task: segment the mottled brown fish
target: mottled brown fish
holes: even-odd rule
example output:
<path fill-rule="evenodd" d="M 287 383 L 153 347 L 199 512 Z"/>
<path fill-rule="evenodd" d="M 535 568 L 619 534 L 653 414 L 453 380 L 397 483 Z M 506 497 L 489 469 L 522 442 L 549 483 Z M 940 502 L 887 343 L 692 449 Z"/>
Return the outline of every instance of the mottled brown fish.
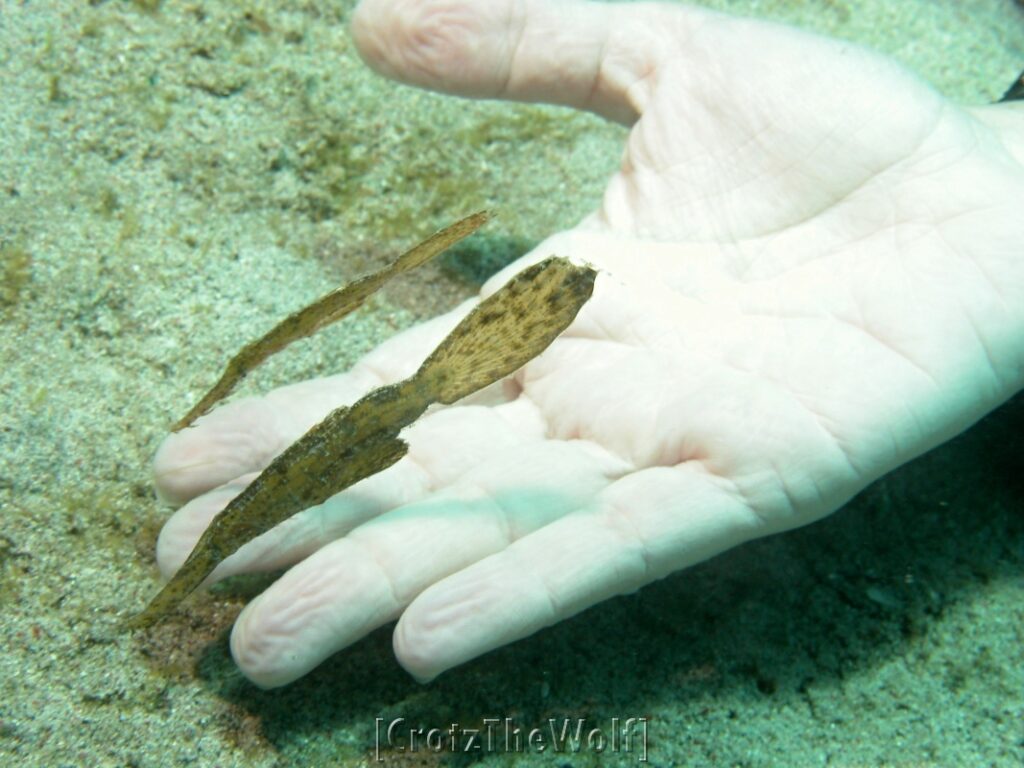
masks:
<path fill-rule="evenodd" d="M 171 427 L 175 432 L 189 426 L 199 417 L 228 395 L 247 374 L 270 357 L 298 339 L 310 336 L 318 330 L 341 319 L 359 307 L 386 282 L 396 275 L 413 269 L 425 263 L 475 231 L 489 219 L 488 211 L 479 211 L 441 230 L 400 256 L 394 261 L 378 271 L 360 278 L 324 296 L 312 304 L 288 317 L 259 339 L 246 345 L 228 363 L 221 377 L 184 417 Z"/>
<path fill-rule="evenodd" d="M 397 435 L 434 403 L 450 404 L 510 374 L 543 351 L 568 326 L 591 295 L 596 274 L 592 268 L 576 266 L 563 258 L 553 257 L 525 269 L 471 311 L 408 379 L 374 390 L 350 406 L 336 409 L 279 456 L 212 521 L 184 564 L 144 611 L 128 620 L 128 628 L 148 626 L 174 608 L 212 572 L 216 565 L 249 541 L 303 509 L 321 503 L 351 485 L 397 462 L 409 448 Z"/>

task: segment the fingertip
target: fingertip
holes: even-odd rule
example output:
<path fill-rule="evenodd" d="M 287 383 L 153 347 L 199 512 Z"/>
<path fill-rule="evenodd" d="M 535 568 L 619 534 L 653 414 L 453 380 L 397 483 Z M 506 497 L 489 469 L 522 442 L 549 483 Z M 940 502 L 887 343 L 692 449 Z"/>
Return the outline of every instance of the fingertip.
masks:
<path fill-rule="evenodd" d="M 390 585 L 383 580 L 372 558 L 363 558 L 348 539 L 340 539 L 328 545 L 293 567 L 242 611 L 233 628 L 231 640 L 232 655 L 243 674 L 260 687 L 271 688 L 287 684 L 310 672 L 327 658 L 356 641 L 394 616 L 396 612 Z"/>
<path fill-rule="evenodd" d="M 445 638 L 443 631 L 439 632 L 428 607 L 425 611 L 421 608 L 414 611 L 411 606 L 404 611 L 395 628 L 392 638 L 393 651 L 398 662 L 418 683 L 429 683 L 450 666 L 441 661 L 439 651 L 443 650 Z"/>
<path fill-rule="evenodd" d="M 401 29 L 419 16 L 419 4 L 398 0 L 394 2 L 382 2 L 378 0 L 362 0 L 357 6 L 350 19 L 350 33 L 358 53 L 365 63 L 375 71 L 383 75 L 398 79 L 395 69 L 397 51 L 406 41 L 406 35 L 401 33 Z"/>
<path fill-rule="evenodd" d="M 422 594 L 403 612 L 393 635 L 393 650 L 400 664 L 419 682 L 429 682 L 445 671 L 536 631 L 544 624 L 533 607 L 521 600 L 522 592 L 509 584 L 486 577 L 488 559 L 495 563 L 499 558 L 491 557 L 467 569 L 473 573 L 467 578 L 464 571 L 439 583 Z"/>
<path fill-rule="evenodd" d="M 357 5 L 350 21 L 350 32 L 357 51 L 363 61 L 375 71 L 386 76 L 393 76 L 387 69 L 387 52 L 389 48 L 381 32 L 386 28 L 387 5 L 373 0 L 364 0 Z"/>
<path fill-rule="evenodd" d="M 169 579 L 178 571 L 190 553 L 203 529 L 195 530 L 196 526 L 191 525 L 187 517 L 176 513 L 168 521 L 161 530 L 157 540 L 156 549 L 156 561 L 162 578 Z"/>
<path fill-rule="evenodd" d="M 281 665 L 282 647 L 289 647 L 289 638 L 281 622 L 266 622 L 261 614 L 258 598 L 243 609 L 232 630 L 229 644 L 231 654 L 238 668 L 248 680 L 258 687 L 265 690 L 286 685 L 301 676 L 302 672 L 294 673 L 296 658 L 290 658 L 291 664 Z"/>
<path fill-rule="evenodd" d="M 464 0 L 362 0 L 351 19 L 351 33 L 358 52 L 369 67 L 389 78 L 426 88 L 454 92 L 469 96 L 493 97 L 499 95 L 499 90 L 508 75 L 499 69 L 509 58 L 504 52 L 508 38 L 505 17 L 516 4 L 508 0 L 478 4 Z"/>
<path fill-rule="evenodd" d="M 229 484 L 223 486 L 194 499 L 178 510 L 167 520 L 160 532 L 156 546 L 156 559 L 162 577 L 169 578 L 178 571 L 194 548 L 196 543 L 216 515 L 255 478 L 255 473 L 250 473 Z M 227 575 L 222 568 L 219 575 Z"/>
<path fill-rule="evenodd" d="M 459 643 L 458 637 L 453 637 L 450 628 L 431 604 L 431 599 L 422 597 L 403 613 L 395 628 L 392 640 L 394 653 L 400 665 L 419 683 L 429 683 L 444 671 L 461 662 L 458 658 L 452 658 L 453 643 Z M 460 660 L 468 660 L 470 656 Z"/>
<path fill-rule="evenodd" d="M 324 616 L 325 608 L 329 610 L 317 589 L 295 591 L 297 585 L 279 582 L 267 591 L 250 602 L 239 615 L 232 630 L 230 641 L 230 648 L 233 659 L 245 677 L 259 687 L 265 689 L 276 688 L 290 683 L 311 671 L 337 649 L 333 645 L 335 633 Z"/>
<path fill-rule="evenodd" d="M 154 484 L 159 498 L 169 503 L 180 504 L 249 472 L 260 469 L 287 444 L 292 432 L 283 426 L 278 411 L 264 398 L 246 398 L 221 407 L 201 418 L 192 426 L 167 436 L 158 448 L 153 461 Z"/>
<path fill-rule="evenodd" d="M 358 52 L 372 69 L 390 78 L 417 86 L 469 97 L 498 98 L 558 104 L 589 110 L 628 125 L 638 117 L 631 90 L 636 82 L 648 76 L 673 38 L 665 21 L 673 11 L 663 11 L 656 5 L 642 5 L 622 11 L 617 4 L 516 0 L 363 0 L 352 17 L 351 32 Z M 629 34 L 613 34 L 628 24 Z"/>
<path fill-rule="evenodd" d="M 195 442 L 187 438 L 187 433 L 178 432 L 167 435 L 158 448 L 153 460 L 153 473 L 154 485 L 158 499 L 163 502 L 174 505 L 180 505 L 200 492 L 203 485 L 209 482 L 208 478 L 201 477 L 206 473 L 201 470 L 198 479 L 191 469 L 198 465 L 202 469 L 202 464 L 196 461 L 195 452 L 196 447 Z"/>

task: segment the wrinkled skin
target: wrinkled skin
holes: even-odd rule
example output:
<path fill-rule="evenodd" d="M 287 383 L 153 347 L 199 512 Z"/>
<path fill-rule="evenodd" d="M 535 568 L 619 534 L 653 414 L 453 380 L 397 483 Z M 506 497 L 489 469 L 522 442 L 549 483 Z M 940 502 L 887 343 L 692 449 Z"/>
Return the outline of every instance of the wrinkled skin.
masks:
<path fill-rule="evenodd" d="M 515 376 L 458 406 L 432 412 L 407 432 L 411 454 L 393 467 L 252 541 L 220 566 L 214 576 L 296 564 L 240 614 L 230 644 L 240 669 L 261 687 L 285 685 L 379 625 L 398 618 L 393 647 L 400 663 L 421 680 L 752 538 L 806 524 L 834 511 L 874 479 L 950 438 L 1021 389 L 1024 359 L 1024 114 L 1015 104 L 965 110 L 878 54 L 783 27 L 676 6 L 567 4 L 531 0 L 364 0 L 353 21 L 353 35 L 366 63 L 389 77 L 462 95 L 556 102 L 585 109 L 632 126 L 620 171 L 610 180 L 601 207 L 575 229 L 555 235 L 483 287 L 485 296 L 526 264 L 554 253 L 588 261 L 601 270 L 594 297 L 564 336 Z M 186 502 L 162 532 L 157 557 L 165 575 L 176 570 L 213 514 L 278 452 L 334 407 L 410 372 L 470 307 L 473 302 L 386 342 L 344 375 L 304 383 L 223 407 L 164 443 L 154 463 L 158 487 L 166 498 Z"/>

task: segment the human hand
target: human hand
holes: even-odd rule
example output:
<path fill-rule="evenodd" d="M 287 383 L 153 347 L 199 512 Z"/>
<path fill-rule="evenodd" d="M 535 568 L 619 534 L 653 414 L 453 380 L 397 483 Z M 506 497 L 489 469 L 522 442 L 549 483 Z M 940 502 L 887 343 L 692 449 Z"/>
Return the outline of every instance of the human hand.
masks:
<path fill-rule="evenodd" d="M 526 265 L 554 253 L 586 260 L 601 270 L 593 297 L 567 332 L 515 376 L 456 406 L 430 412 L 405 433 L 411 451 L 400 463 L 258 537 L 222 563 L 212 578 L 296 564 L 242 612 L 232 633 L 232 653 L 244 673 L 262 687 L 288 683 L 380 625 L 399 617 L 393 642 L 398 660 L 420 680 L 744 541 L 811 522 L 833 511 L 879 476 L 956 434 L 1020 389 L 1024 378 L 1024 185 L 1019 109 L 1010 105 L 966 112 L 884 58 L 851 45 L 683 6 L 586 4 L 507 0 L 364 0 L 353 22 L 354 36 L 367 63 L 394 78 L 463 95 L 551 101 L 590 110 L 632 126 L 621 169 L 610 181 L 601 208 L 576 228 L 551 238 L 483 286 L 485 296 Z M 165 575 L 178 569 L 207 523 L 270 459 L 336 406 L 409 374 L 473 304 L 390 339 L 345 374 L 230 403 L 165 441 L 154 463 L 158 487 L 167 498 L 187 501 L 162 531 L 157 558 Z"/>

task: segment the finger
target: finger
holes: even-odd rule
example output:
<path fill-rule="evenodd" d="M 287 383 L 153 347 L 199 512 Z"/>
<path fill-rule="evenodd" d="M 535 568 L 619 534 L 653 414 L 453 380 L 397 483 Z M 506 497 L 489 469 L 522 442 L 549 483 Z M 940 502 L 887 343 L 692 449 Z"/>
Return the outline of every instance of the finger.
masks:
<path fill-rule="evenodd" d="M 388 77 L 419 86 L 465 96 L 547 102 L 589 110 L 624 124 L 631 124 L 642 112 L 662 62 L 674 53 L 676 38 L 707 13 L 653 4 L 627 5 L 541 0 L 362 0 L 352 20 L 352 36 L 361 55 L 370 66 Z"/>
<path fill-rule="evenodd" d="M 358 525 L 384 512 L 422 497 L 430 485 L 422 470 L 410 459 L 406 458 L 383 472 L 365 479 L 323 504 L 304 510 L 243 545 L 219 563 L 203 582 L 205 587 L 237 574 L 272 571 L 287 567 L 305 558 L 325 544 L 343 536 Z M 251 473 L 193 500 L 177 511 L 161 530 L 156 549 L 157 562 L 162 576 L 168 579 L 177 572 L 192 551 L 200 536 L 217 514 L 257 476 Z"/>
<path fill-rule="evenodd" d="M 176 511 L 161 529 L 156 546 L 156 559 L 161 575 L 167 580 L 176 573 L 190 553 L 202 534 L 216 515 L 235 497 L 240 493 L 257 477 L 258 473 L 253 472 L 240 476 L 234 480 L 205 493 L 187 503 Z M 210 584 L 217 579 L 207 579 Z"/>
<path fill-rule="evenodd" d="M 364 357 L 347 373 L 279 388 L 265 396 L 245 398 L 218 408 L 198 420 L 194 426 L 168 436 L 158 450 L 154 462 L 155 483 L 160 496 L 168 501 L 180 503 L 250 472 L 261 470 L 278 454 L 335 408 L 353 402 L 374 388 L 400 380 L 412 374 L 428 354 L 475 305 L 474 299 L 443 315 L 409 329 L 388 340 Z"/>
<path fill-rule="evenodd" d="M 611 596 L 630 592 L 675 570 L 691 565 L 755 536 L 761 528 L 758 519 L 725 481 L 692 462 L 674 467 L 656 467 L 636 472 L 615 482 L 589 506 L 564 517 L 427 589 L 404 611 L 394 633 L 395 652 L 400 662 L 415 678 L 428 681 L 449 668 L 557 622 Z"/>
<path fill-rule="evenodd" d="M 410 445 L 409 454 L 393 466 L 358 483 L 320 505 L 302 511 L 249 542 L 222 561 L 204 583 L 209 584 L 239 573 L 274 570 L 293 564 L 379 514 L 418 501 L 434 489 L 450 485 L 491 451 L 510 449 L 542 438 L 546 428 L 535 406 L 526 397 L 500 407 L 461 406 L 433 411 L 403 433 Z M 191 500 L 181 508 L 164 525 L 157 543 L 157 559 L 162 574 L 168 578 L 179 569 L 212 519 L 257 476 L 250 473 Z"/>
<path fill-rule="evenodd" d="M 308 672 L 323 660 L 399 614 L 403 607 L 429 584 L 471 564 L 578 507 L 625 470 L 622 462 L 597 448 L 577 442 L 540 441 L 527 448 L 521 445 L 494 452 L 456 483 L 418 502 L 378 517 L 296 565 L 243 611 L 232 632 L 231 650 L 240 668 L 254 683 L 266 687 L 280 686 Z"/>

